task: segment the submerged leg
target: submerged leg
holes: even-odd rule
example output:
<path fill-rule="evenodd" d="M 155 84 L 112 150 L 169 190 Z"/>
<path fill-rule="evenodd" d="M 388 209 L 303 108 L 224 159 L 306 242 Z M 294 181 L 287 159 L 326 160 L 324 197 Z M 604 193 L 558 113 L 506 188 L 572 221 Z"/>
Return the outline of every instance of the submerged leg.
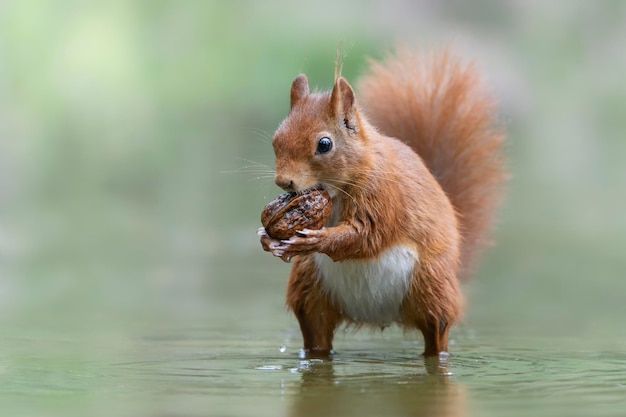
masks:
<path fill-rule="evenodd" d="M 287 305 L 294 313 L 299 323 L 303 338 L 305 352 L 310 356 L 327 357 L 332 350 L 332 343 L 335 329 L 341 323 L 341 315 L 336 307 L 322 290 L 320 280 L 316 274 L 316 270 L 311 257 L 298 257 L 294 262 L 289 278 L 287 290 Z"/>
<path fill-rule="evenodd" d="M 337 322 L 325 320 L 323 316 L 316 316 L 303 309 L 294 311 L 299 323 L 303 338 L 305 352 L 308 356 L 321 357 L 329 356 L 332 350 L 332 343 Z"/>
<path fill-rule="evenodd" d="M 407 295 L 404 300 L 402 307 L 403 323 L 406 327 L 419 329 L 423 335 L 425 346 L 423 356 L 428 357 L 438 356 L 442 352 L 448 352 L 448 335 L 450 327 L 459 317 L 462 310 L 463 300 L 456 277 L 456 271 L 447 267 L 450 263 L 444 260 L 436 263 L 426 263 L 424 260 L 416 270 Z"/>
<path fill-rule="evenodd" d="M 434 320 L 419 327 L 424 337 L 425 349 L 423 354 L 425 357 L 438 356 L 440 352 L 447 352 L 448 348 L 448 340 L 449 324 L 444 320 Z"/>

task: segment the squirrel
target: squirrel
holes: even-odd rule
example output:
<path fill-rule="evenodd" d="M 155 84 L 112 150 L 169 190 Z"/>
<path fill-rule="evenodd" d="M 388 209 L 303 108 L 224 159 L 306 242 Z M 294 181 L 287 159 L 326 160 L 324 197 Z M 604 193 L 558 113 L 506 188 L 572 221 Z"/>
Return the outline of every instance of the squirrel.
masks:
<path fill-rule="evenodd" d="M 447 351 L 449 328 L 460 316 L 464 304 L 458 282 L 472 271 L 478 254 L 486 245 L 506 177 L 503 154 L 504 130 L 497 122 L 495 100 L 483 84 L 473 65 L 464 63 L 447 50 L 427 54 L 405 46 L 398 48 L 381 61 L 373 61 L 357 83 L 358 99 L 354 89 L 335 67 L 335 81 L 331 92 L 310 92 L 306 75 L 298 75 L 291 85 L 289 113 L 276 130 L 272 140 L 276 160 L 275 183 L 288 192 L 303 192 L 317 187 L 329 191 L 333 204 L 329 220 L 321 230 L 304 229 L 288 240 L 273 240 L 262 227 L 258 232 L 264 250 L 293 264 L 288 280 L 286 303 L 299 322 L 306 355 L 323 357 L 332 354 L 334 331 L 343 323 L 381 327 L 397 324 L 406 329 L 418 329 L 424 336 L 424 356 L 435 356 Z"/>

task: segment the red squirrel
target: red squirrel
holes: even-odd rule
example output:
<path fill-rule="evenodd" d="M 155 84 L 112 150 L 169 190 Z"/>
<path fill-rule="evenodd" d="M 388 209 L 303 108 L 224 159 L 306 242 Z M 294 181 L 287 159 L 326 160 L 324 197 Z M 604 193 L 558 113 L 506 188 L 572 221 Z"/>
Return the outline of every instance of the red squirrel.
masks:
<path fill-rule="evenodd" d="M 264 250 L 293 264 L 288 280 L 286 302 L 299 321 L 306 354 L 313 356 L 331 355 L 334 332 L 340 324 L 372 325 L 382 328 L 395 323 L 407 329 L 420 329 L 424 338 L 424 356 L 434 356 L 448 350 L 448 329 L 460 316 L 463 304 L 458 280 L 468 275 L 480 250 L 485 246 L 506 175 L 502 152 L 504 131 L 497 125 L 494 100 L 484 87 L 475 69 L 452 57 L 447 51 L 426 55 L 402 46 L 380 62 L 374 60 L 357 85 L 358 96 L 345 78 L 336 74 L 332 91 L 310 92 L 306 75 L 297 75 L 291 86 L 289 112 L 274 134 L 272 142 L 276 158 L 275 183 L 285 191 L 298 192 L 321 187 L 329 192 L 333 202 L 332 215 L 321 230 L 304 230 L 288 240 L 272 240 L 262 227 L 258 232 Z"/>

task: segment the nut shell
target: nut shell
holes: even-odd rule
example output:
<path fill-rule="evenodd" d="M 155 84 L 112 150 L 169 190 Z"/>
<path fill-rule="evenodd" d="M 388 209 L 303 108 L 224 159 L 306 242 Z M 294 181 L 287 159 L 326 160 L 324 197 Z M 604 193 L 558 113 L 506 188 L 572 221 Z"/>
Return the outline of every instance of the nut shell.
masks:
<path fill-rule="evenodd" d="M 332 207 L 332 201 L 327 191 L 320 189 L 316 189 L 303 193 L 285 193 L 280 195 L 266 205 L 261 214 L 261 221 L 266 230 L 267 234 L 274 239 L 288 239 L 296 234 L 296 231 L 302 230 L 306 228 L 311 229 L 320 229 L 324 226 L 330 215 Z"/>

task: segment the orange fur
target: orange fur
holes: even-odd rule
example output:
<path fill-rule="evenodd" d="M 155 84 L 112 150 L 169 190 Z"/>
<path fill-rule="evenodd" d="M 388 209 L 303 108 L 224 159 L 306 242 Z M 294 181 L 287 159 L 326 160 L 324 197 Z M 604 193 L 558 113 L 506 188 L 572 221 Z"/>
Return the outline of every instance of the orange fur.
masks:
<path fill-rule="evenodd" d="M 463 65 L 459 60 L 452 58 L 448 50 L 425 57 L 406 47 L 399 47 L 395 56 L 388 56 L 384 62 L 372 62 L 368 73 L 361 77 L 358 84 L 361 103 L 375 126 L 386 135 L 400 139 L 411 146 L 424 161 L 450 199 L 459 216 L 462 230 L 461 258 L 462 276 L 468 276 L 474 264 L 479 251 L 489 242 L 488 233 L 500 200 L 502 184 L 506 177 L 501 150 L 505 133 L 494 124 L 495 101 L 482 84 L 478 72 L 470 65 Z"/>
<path fill-rule="evenodd" d="M 379 310 L 397 305 L 398 315 L 392 320 L 407 328 L 419 329 L 424 335 L 426 356 L 431 356 L 447 350 L 448 330 L 461 314 L 462 300 L 457 278 L 461 269 L 466 275 L 485 239 L 499 198 L 499 190 L 504 177 L 501 152 L 502 132 L 494 128 L 494 108 L 491 98 L 480 89 L 476 72 L 453 60 L 445 53 L 426 60 L 408 49 L 401 49 L 381 63 L 374 62 L 359 84 L 361 107 L 350 84 L 339 75 L 331 92 L 310 93 L 306 76 L 300 75 L 293 81 L 291 92 L 291 111 L 276 131 L 273 141 L 276 158 L 276 183 L 287 190 L 302 191 L 314 187 L 327 188 L 333 199 L 333 211 L 326 227 L 318 231 L 307 231 L 287 241 L 276 241 L 261 232 L 263 248 L 286 260 L 295 257 L 287 288 L 287 304 L 299 320 L 306 350 L 312 354 L 327 355 L 331 350 L 334 331 L 342 322 L 386 326 L 386 318 L 365 323 L 347 313 L 343 301 L 330 295 L 329 285 L 343 279 L 346 285 L 336 291 L 364 291 L 363 309 L 376 315 Z M 401 300 L 387 294 L 375 279 L 366 283 L 352 281 L 355 265 L 375 278 L 390 273 L 389 284 L 403 290 Z M 316 253 L 325 255 L 340 265 L 341 276 L 329 277 Z M 320 152 L 320 138 L 331 138 L 334 147 L 329 151 Z M 404 282 L 405 262 L 411 263 Z"/>

